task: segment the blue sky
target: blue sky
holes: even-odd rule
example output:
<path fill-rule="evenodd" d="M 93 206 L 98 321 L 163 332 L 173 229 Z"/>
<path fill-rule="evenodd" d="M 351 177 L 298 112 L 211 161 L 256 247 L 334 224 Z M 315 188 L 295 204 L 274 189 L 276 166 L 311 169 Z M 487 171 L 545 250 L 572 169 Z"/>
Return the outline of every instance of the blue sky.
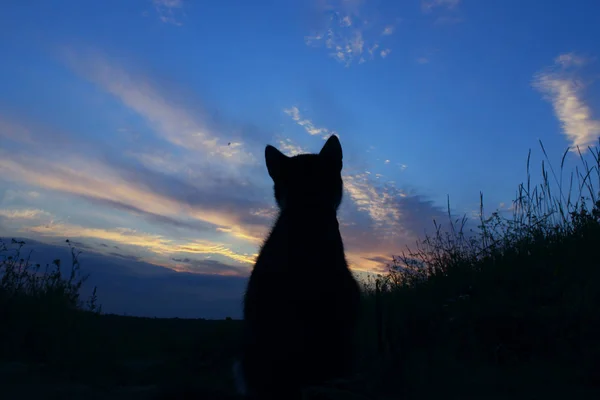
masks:
<path fill-rule="evenodd" d="M 271 184 L 262 158 L 265 144 L 274 144 L 287 154 L 318 151 L 329 134 L 339 135 L 344 151 L 345 198 L 339 215 L 349 261 L 357 271 L 380 271 L 388 260 L 433 227 L 431 219 L 444 220 L 447 194 L 457 216 L 478 210 L 479 192 L 483 190 L 487 210 L 509 208 L 518 184 L 524 180 L 527 151 L 533 148 L 532 166 L 540 160 L 539 139 L 557 164 L 567 146 L 595 144 L 600 134 L 599 55 L 600 5 L 597 1 L 433 0 L 379 1 L 358 0 L 254 1 L 131 0 L 127 1 L 6 1 L 0 16 L 0 208 L 0 236 L 29 238 L 53 245 L 70 238 L 111 261 L 135 260 L 139 272 L 148 264 L 199 275 L 247 276 L 256 252 L 275 215 Z M 567 159 L 567 167 L 577 160 L 574 151 Z"/>

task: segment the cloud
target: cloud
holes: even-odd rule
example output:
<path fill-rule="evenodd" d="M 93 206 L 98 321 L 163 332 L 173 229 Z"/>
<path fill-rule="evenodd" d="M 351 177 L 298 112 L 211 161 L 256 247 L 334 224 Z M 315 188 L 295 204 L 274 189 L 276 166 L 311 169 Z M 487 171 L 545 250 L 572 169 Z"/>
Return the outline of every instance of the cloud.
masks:
<path fill-rule="evenodd" d="M 42 156 L 53 152 L 53 141 L 43 129 L 32 130 L 34 143 L 26 149 L 11 151 L 0 150 L 0 172 L 4 178 L 52 191 L 78 197 L 101 207 L 92 208 L 101 213 L 116 209 L 145 219 L 158 227 L 167 225 L 225 240 L 166 240 L 164 234 L 135 234 L 121 227 L 110 229 L 94 227 L 90 222 L 85 226 L 60 222 L 23 227 L 27 232 L 46 237 L 78 237 L 109 240 L 162 256 L 179 253 L 202 254 L 213 254 L 246 264 L 253 263 L 254 253 L 231 250 L 230 243 L 243 242 L 251 243 L 251 247 L 260 242 L 267 228 L 268 217 L 261 213 L 266 207 L 262 195 L 253 181 L 244 180 L 243 174 L 231 174 L 226 161 L 220 156 L 206 167 L 189 172 L 190 164 L 180 170 L 179 166 L 168 172 L 149 168 L 135 158 L 127 158 L 127 151 L 120 153 L 118 148 L 103 149 L 103 145 L 91 146 L 98 154 L 90 153 L 90 146 L 73 147 L 77 151 L 67 151 L 51 158 Z M 6 218 L 35 220 L 42 216 L 40 212 L 17 210 L 3 210 L 2 216 Z M 189 232 L 180 232 L 177 236 L 190 236 Z M 245 172 L 252 173 L 252 168 L 246 168 Z"/>
<path fill-rule="evenodd" d="M 263 206 L 263 197 L 257 187 L 237 176 L 231 176 L 222 173 L 217 170 L 206 171 L 198 170 L 191 175 L 192 180 L 182 176 L 148 168 L 135 162 L 117 157 L 109 156 L 106 160 L 106 164 L 111 166 L 118 176 L 127 182 L 135 182 L 137 186 L 153 193 L 173 200 L 180 204 L 204 211 L 212 210 L 216 212 L 227 213 L 238 213 L 245 223 L 260 223 L 261 221 L 252 216 L 250 211 L 247 215 L 243 215 L 236 210 L 242 209 L 246 210 L 255 210 Z M 201 180 L 201 184 L 194 183 Z"/>
<path fill-rule="evenodd" d="M 62 238 L 77 239 L 85 238 L 96 239 L 106 242 L 111 242 L 126 246 L 142 248 L 150 252 L 160 255 L 185 254 L 195 254 L 218 255 L 243 264 L 253 264 L 256 254 L 241 254 L 232 250 L 224 244 L 198 240 L 186 242 L 179 242 L 159 235 L 142 232 L 129 228 L 117 228 L 112 230 L 86 227 L 71 224 L 57 223 L 55 224 L 40 225 L 26 228 L 26 231 L 38 234 L 42 236 L 50 236 Z"/>
<path fill-rule="evenodd" d="M 22 225 L 24 232 L 47 241 L 68 237 L 79 240 L 106 254 L 109 249 L 100 244 L 118 245 L 121 249 L 112 256 L 141 257 L 144 261 L 194 272 L 197 268 L 186 264 L 174 265 L 172 259 L 209 259 L 229 264 L 234 268 L 245 268 L 250 265 L 277 212 L 272 197 L 272 184 L 265 169 L 263 158 L 266 135 L 258 128 L 244 127 L 244 136 L 230 136 L 231 128 L 226 117 L 216 123 L 210 112 L 195 109 L 144 73 L 131 68 L 127 69 L 99 54 L 67 51 L 68 64 L 78 73 L 73 77 L 89 79 L 104 93 L 110 94 L 119 108 L 110 103 L 111 112 L 121 111 L 126 116 L 134 115 L 136 125 L 124 126 L 120 118 L 111 138 L 104 135 L 108 132 L 80 132 L 56 131 L 48 127 L 19 124 L 31 133 L 33 144 L 26 149 L 16 146 L 14 151 L 0 148 L 0 175 L 3 179 L 31 186 L 31 190 L 44 190 L 44 197 L 59 196 L 60 202 L 44 201 L 44 205 L 28 204 L 29 209 L 43 208 L 58 217 L 71 216 L 71 210 L 65 211 L 66 202 L 76 202 L 81 211 L 80 215 L 46 224 Z M 404 192 L 385 182 L 383 175 L 358 169 L 356 165 L 349 164 L 343 169 L 347 195 L 339 213 L 349 259 L 355 269 L 375 268 L 374 258 L 389 256 L 414 240 L 409 210 L 393 200 Z M 335 132 L 302 115 L 298 106 L 284 110 L 307 134 L 298 143 L 291 138 L 278 137 L 281 149 L 291 154 L 317 150 L 308 143 L 327 137 Z M 423 207 L 423 215 L 433 214 L 432 207 L 416 199 L 413 207 Z M 123 137 L 123 132 L 135 133 L 135 141 Z"/>
<path fill-rule="evenodd" d="M 152 0 L 153 5 L 158 15 L 160 20 L 164 23 L 171 24 L 178 26 L 184 25 L 177 19 L 176 14 L 181 14 L 183 7 L 183 0 Z"/>
<path fill-rule="evenodd" d="M 166 222 L 175 226 L 183 218 L 201 221 L 207 224 L 204 229 L 215 231 L 220 227 L 227 228 L 230 236 L 258 244 L 266 228 L 261 217 L 251 213 L 265 206 L 262 202 L 251 203 L 243 194 L 250 195 L 251 191 L 210 191 L 215 187 L 208 185 L 202 190 L 185 184 L 172 177 L 162 176 L 134 166 L 124 175 L 119 169 L 119 164 L 115 162 L 110 166 L 90 159 L 68 158 L 63 159 L 60 164 L 42 160 L 31 160 L 12 154 L 0 158 L 0 171 L 5 171 L 7 176 L 47 189 L 75 195 L 103 205 L 128 211 L 147 217 L 156 222 Z M 194 227 L 192 222 L 181 222 L 181 226 Z M 227 188 L 227 182 L 222 182 L 222 187 Z M 195 228 L 202 228 L 197 223 Z M 249 206 L 254 203 L 254 208 Z"/>
<path fill-rule="evenodd" d="M 302 126 L 309 135 L 318 135 L 325 139 L 335 133 L 335 131 L 330 131 L 329 129 L 321 127 L 316 127 L 314 123 L 310 120 L 302 117 L 299 110 L 296 106 L 294 106 L 288 109 L 284 109 L 284 112 L 292 118 L 298 125 Z"/>
<path fill-rule="evenodd" d="M 311 152 L 305 148 L 294 143 L 291 139 L 287 138 L 288 139 L 278 139 L 278 149 L 282 151 L 285 154 L 289 156 L 294 156 L 300 154 L 307 153 Z"/>
<path fill-rule="evenodd" d="M 430 232 L 434 229 L 433 220 L 443 224 L 447 221 L 447 216 L 444 210 L 422 195 L 410 194 L 391 185 L 382 188 L 368 182 L 358 189 L 362 192 L 358 200 L 360 211 L 355 210 L 354 204 L 343 203 L 340 218 L 340 228 L 345 243 L 347 259 L 354 269 L 361 271 L 383 272 L 393 255 L 399 255 L 409 247 L 413 248 L 418 238 L 422 238 L 425 233 Z M 350 196 L 356 196 L 356 189 L 352 188 L 353 184 L 346 175 L 344 181 L 347 191 L 351 192 Z M 359 216 L 366 214 L 370 217 L 365 220 Z"/>
<path fill-rule="evenodd" d="M 227 276 L 247 276 L 249 272 L 249 269 L 243 267 L 228 265 L 212 259 L 193 259 L 185 257 L 187 258 L 175 258 L 171 259 L 177 264 L 171 268 L 179 272 L 188 272 L 195 273 L 200 271 L 204 274 L 213 274 Z"/>
<path fill-rule="evenodd" d="M 433 229 L 433 220 L 442 221 L 446 218 L 446 212 L 425 197 L 396 187 L 394 182 L 385 179 L 382 174 L 361 169 L 355 165 L 345 165 L 342 173 L 345 191 L 339 214 L 341 232 L 344 239 L 347 257 L 352 268 L 359 271 L 381 271 L 386 268 L 381 259 L 391 260 L 392 255 L 397 255 L 404 250 L 407 245 L 413 246 L 417 238 L 422 236 L 426 230 Z M 325 127 L 315 128 L 316 124 L 302 115 L 297 107 L 291 107 L 285 111 L 295 123 L 303 127 L 308 134 L 318 129 L 321 132 L 334 132 Z M 280 142 L 284 144 L 281 148 L 289 148 L 291 155 L 307 151 L 288 138 Z M 399 162 L 398 166 L 402 171 L 407 167 Z"/>
<path fill-rule="evenodd" d="M 360 64 L 373 59 L 374 52 L 380 45 L 380 40 L 393 34 L 396 24 L 382 24 L 375 18 L 365 15 L 364 1 L 338 1 L 324 2 L 319 11 L 325 19 L 324 26 L 311 35 L 305 37 L 305 42 L 308 46 L 325 47 L 328 51 L 330 56 L 347 67 L 356 62 Z"/>
<path fill-rule="evenodd" d="M 571 151 L 577 151 L 578 146 L 584 151 L 591 145 L 597 141 L 600 134 L 600 120 L 594 117 L 591 107 L 585 102 L 584 93 L 587 85 L 580 76 L 581 68 L 587 64 L 587 59 L 573 53 L 566 53 L 558 56 L 555 60 L 554 65 L 544 69 L 534 75 L 533 86 L 543 94 L 544 98 L 552 104 L 555 115 L 561 123 L 563 132 L 573 147 Z"/>
<path fill-rule="evenodd" d="M 244 265 L 251 265 L 256 254 L 235 251 L 231 240 L 236 238 L 250 244 L 255 252 L 277 213 L 271 202 L 257 201 L 250 207 L 243 188 L 230 191 L 199 191 L 192 193 L 186 189 L 187 184 L 168 176 L 161 177 L 143 169 L 132 167 L 128 174 L 119 173 L 119 164 L 114 162 L 112 171 L 102 164 L 90 163 L 78 163 L 74 169 L 65 167 L 73 162 L 65 159 L 62 168 L 47 162 L 16 162 L 8 158 L 1 158 L 0 168 L 8 168 L 20 179 L 46 188 L 80 196 L 101 206 L 103 210 L 120 209 L 142 217 L 158 225 L 167 224 L 192 229 L 217 232 L 223 235 L 221 242 L 214 240 L 194 240 L 184 237 L 179 239 L 161 234 L 144 232 L 127 227 L 102 228 L 59 222 L 28 227 L 23 231 L 43 237 L 92 239 L 104 244 L 112 243 L 129 248 L 131 253 L 150 260 L 144 253 L 159 256 L 159 260 L 176 257 L 182 254 L 219 256 Z M 345 170 L 344 175 L 346 194 L 340 217 L 349 260 L 354 268 L 361 270 L 380 268 L 371 259 L 377 256 L 390 256 L 414 241 L 414 232 L 423 230 L 422 224 L 431 223 L 430 215 L 435 214 L 435 208 L 418 199 L 408 206 L 396 201 L 403 193 L 392 186 L 376 183 L 377 179 L 367 172 L 357 174 Z M 412 208 L 423 208 L 424 216 L 415 223 L 416 214 Z M 260 192 L 264 198 L 270 189 L 266 185 Z M 228 193 L 240 194 L 231 198 L 221 196 Z M 209 225 L 194 225 L 195 220 Z M 86 166 L 93 174 L 86 173 Z M 190 272 L 196 270 L 185 266 Z"/>
<path fill-rule="evenodd" d="M 257 179 L 255 172 L 256 165 L 239 154 L 241 145 L 233 138 L 220 139 L 218 131 L 207 131 L 202 136 L 194 133 L 203 123 L 181 106 L 173 106 L 172 100 L 164 96 L 148 79 L 112 66 L 103 58 L 91 58 L 82 63 L 71 58 L 80 73 L 99 82 L 99 87 L 111 93 L 126 106 L 149 120 L 152 132 L 165 139 L 174 147 L 158 145 L 164 152 L 160 154 L 137 144 L 154 141 L 139 137 L 133 145 L 134 151 L 127 150 L 127 142 L 121 141 L 114 147 L 100 141 L 87 143 L 81 137 L 91 137 L 87 132 L 61 132 L 61 141 L 55 141 L 56 134 L 48 135 L 48 127 L 22 128 L 31 133 L 32 143 L 26 150 L 18 146 L 15 151 L 0 150 L 0 168 L 2 179 L 84 199 L 97 207 L 92 209 L 100 214 L 118 210 L 144 219 L 152 224 L 151 231 L 164 231 L 164 225 L 185 229 L 174 237 L 156 233 L 137 233 L 124 227 L 99 228 L 86 217 L 86 225 L 60 222 L 21 227 L 31 234 L 43 237 L 76 237 L 112 241 L 146 255 L 145 260 L 159 254 L 163 259 L 168 254 L 199 254 L 214 255 L 247 265 L 253 262 L 255 247 L 267 231 L 270 220 L 265 213 L 264 192 L 255 190 L 268 178 Z M 34 219 L 42 215 L 31 212 L 4 211 L 4 217 Z M 217 240 L 189 240 L 191 231 Z M 171 159 L 164 157 L 165 152 L 176 156 Z M 245 249 L 233 251 L 231 245 Z M 219 147 L 219 139 L 227 143 Z M 137 224 L 135 218 L 126 221 Z M 236 168 L 243 163 L 246 168 Z M 107 220 L 102 225 L 111 225 Z"/>
<path fill-rule="evenodd" d="M 131 146 L 131 151 L 126 141 L 120 141 L 118 147 L 101 142 L 91 143 L 81 139 L 88 133 L 62 133 L 60 144 L 48 135 L 48 129 L 37 127 L 29 130 L 35 143 L 25 151 L 8 152 L 0 150 L 0 168 L 7 179 L 27 183 L 36 187 L 74 195 L 105 207 L 122 210 L 144 218 L 154 223 L 195 230 L 226 232 L 232 238 L 258 244 L 266 230 L 265 219 L 255 212 L 266 207 L 263 188 L 268 188 L 268 176 L 262 174 L 262 165 L 255 162 L 253 152 L 240 149 L 244 146 L 233 138 L 222 138 L 219 131 L 207 129 L 201 135 L 194 132 L 206 124 L 183 106 L 174 106 L 172 99 L 163 95 L 148 78 L 111 66 L 106 59 L 88 58 L 82 64 L 70 53 L 70 60 L 84 76 L 100 82 L 99 87 L 114 95 L 125 106 L 150 121 L 151 132 L 145 132 Z M 139 142 L 154 143 L 153 133 L 169 141 L 171 147 L 159 143 L 154 147 L 139 146 Z M 45 153 L 57 151 L 53 160 L 45 157 Z M 92 59 L 97 60 L 93 66 L 88 64 Z"/>
<path fill-rule="evenodd" d="M 37 209 L 0 209 L 0 217 L 11 219 L 22 219 L 31 220 L 40 219 L 44 217 L 51 218 L 52 216 L 51 214 L 45 211 Z"/>
<path fill-rule="evenodd" d="M 342 230 L 344 238 L 348 238 L 347 255 L 352 267 L 364 271 L 383 267 L 373 261 L 373 257 L 379 256 L 383 253 L 391 257 L 392 253 L 401 246 L 397 241 L 401 235 L 400 216 L 398 208 L 394 204 L 394 197 L 402 194 L 391 185 L 383 186 L 374 182 L 373 175 L 369 172 L 353 172 L 345 168 L 343 172 L 345 195 L 346 199 L 342 204 L 340 215 Z M 315 124 L 311 120 L 302 117 L 296 106 L 285 110 L 295 123 L 303 127 L 307 133 L 311 134 L 317 131 L 325 138 L 335 132 L 325 128 L 315 128 Z M 285 151 L 289 155 L 293 155 L 310 152 L 309 150 L 297 145 L 290 139 L 280 140 L 280 149 Z M 363 213 L 367 215 L 366 219 L 362 217 Z"/>
<path fill-rule="evenodd" d="M 587 59 L 574 53 L 565 53 L 560 55 L 555 59 L 555 63 L 564 67 L 578 66 L 579 67 L 583 66 L 587 63 Z"/>
<path fill-rule="evenodd" d="M 240 164 L 250 164 L 256 162 L 251 152 L 246 151 L 239 138 L 233 137 L 225 139 L 220 137 L 211 130 L 208 123 L 198 118 L 201 111 L 190 112 L 185 106 L 176 104 L 174 100 L 167 98 L 140 70 L 133 73 L 125 70 L 106 56 L 96 52 L 78 53 L 67 49 L 64 53 L 67 62 L 74 70 L 120 100 L 123 104 L 146 119 L 155 132 L 170 143 L 183 149 L 201 152 L 205 157 L 225 159 L 232 168 Z"/>
<path fill-rule="evenodd" d="M 383 58 L 385 58 L 390 54 L 391 50 L 389 49 L 385 49 L 380 52 L 380 56 Z"/>
<path fill-rule="evenodd" d="M 357 207 L 359 211 L 367 212 L 375 224 L 380 227 L 384 225 L 390 225 L 395 228 L 400 217 L 396 209 L 390 207 L 392 198 L 392 188 L 387 188 L 379 189 L 370 181 L 371 174 L 367 172 L 351 175 L 346 173 L 343 177 L 346 191 Z"/>
<path fill-rule="evenodd" d="M 124 211 L 134 216 L 142 218 L 152 223 L 162 226 L 170 226 L 176 228 L 183 228 L 195 232 L 205 232 L 215 230 L 214 225 L 203 221 L 193 220 L 186 220 L 174 217 L 167 216 L 145 211 L 134 206 L 116 201 L 85 196 L 84 195 L 79 197 L 81 197 L 89 202 L 93 206 L 101 206 L 101 207 Z M 215 228 L 218 230 L 221 228 Z"/>

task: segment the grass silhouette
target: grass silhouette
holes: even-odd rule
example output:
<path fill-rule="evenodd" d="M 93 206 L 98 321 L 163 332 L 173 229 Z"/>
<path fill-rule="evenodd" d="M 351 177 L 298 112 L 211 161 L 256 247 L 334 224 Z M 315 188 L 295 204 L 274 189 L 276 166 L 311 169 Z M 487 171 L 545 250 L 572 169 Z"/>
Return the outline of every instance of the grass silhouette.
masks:
<path fill-rule="evenodd" d="M 485 217 L 481 195 L 479 226 L 475 229 L 467 229 L 467 218 L 453 219 L 449 212 L 449 228 L 444 230 L 435 222 L 435 235 L 429 236 L 391 262 L 388 275 L 378 277 L 370 292 L 380 306 L 379 342 L 388 364 L 381 385 L 393 382 L 390 392 L 420 397 L 431 391 L 477 395 L 483 398 L 492 393 L 514 397 L 557 393 L 562 391 L 573 396 L 572 390 L 600 390 L 600 265 L 596 246 L 600 243 L 600 202 L 597 185 L 600 180 L 600 159 L 598 149 L 589 149 L 594 162 L 591 166 L 579 151 L 581 164 L 569 178 L 566 189 L 561 178 L 567 151 L 561 161 L 560 176 L 556 175 L 540 142 L 546 160 L 542 164 L 542 182 L 533 186 L 527 157 L 527 183 L 520 185 L 509 217 L 496 211 Z"/>
<path fill-rule="evenodd" d="M 474 397 L 483 399 L 556 397 L 595 398 L 600 390 L 600 265 L 597 247 L 600 243 L 600 151 L 590 147 L 591 161 L 579 152 L 580 165 L 563 181 L 566 151 L 557 174 L 541 146 L 544 155 L 540 183 L 533 185 L 528 156 L 527 181 L 519 186 L 511 211 L 485 214 L 481 205 L 478 226 L 471 228 L 469 219 L 449 217 L 445 226 L 434 221 L 435 232 L 390 261 L 389 272 L 365 283 L 357 349 L 361 374 L 323 387 L 306 389 L 305 399 L 465 398 Z M 65 275 L 56 261 L 45 270 L 21 258 L 22 242 L 0 245 L 0 361 L 5 398 L 50 398 L 50 393 L 61 398 L 223 398 L 234 398 L 230 370 L 231 362 L 238 349 L 240 322 L 233 320 L 218 321 L 138 318 L 100 314 L 95 295 L 83 303 L 78 296 L 82 280 L 75 248 L 71 272 Z"/>

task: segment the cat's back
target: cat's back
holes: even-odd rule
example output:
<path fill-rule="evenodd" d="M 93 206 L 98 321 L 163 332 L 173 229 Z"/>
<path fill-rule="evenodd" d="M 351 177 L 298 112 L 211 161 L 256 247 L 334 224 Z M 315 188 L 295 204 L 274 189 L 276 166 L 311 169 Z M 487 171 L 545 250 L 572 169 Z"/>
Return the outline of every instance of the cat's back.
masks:
<path fill-rule="evenodd" d="M 347 265 L 336 213 L 342 198 L 343 186 L 341 176 L 342 160 L 341 147 L 337 138 L 332 135 L 319 154 L 287 157 L 272 146 L 267 146 L 265 153 L 268 171 L 274 182 L 274 195 L 280 210 L 277 220 L 261 248 L 248 282 L 244 299 L 244 349 L 241 364 L 241 372 L 250 392 L 265 395 L 294 391 L 300 387 L 347 375 L 351 369 L 353 354 L 352 341 L 360 294 L 358 285 Z"/>

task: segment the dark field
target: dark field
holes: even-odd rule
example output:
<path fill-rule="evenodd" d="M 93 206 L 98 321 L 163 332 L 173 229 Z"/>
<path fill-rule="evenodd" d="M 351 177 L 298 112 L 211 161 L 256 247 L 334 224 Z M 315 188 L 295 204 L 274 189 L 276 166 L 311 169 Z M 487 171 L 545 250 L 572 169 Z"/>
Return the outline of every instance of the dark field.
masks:
<path fill-rule="evenodd" d="M 234 399 L 231 363 L 236 351 L 241 322 L 234 320 L 213 320 L 153 319 L 83 313 L 77 316 L 76 327 L 60 341 L 65 347 L 44 350 L 56 352 L 44 362 L 19 358 L 1 363 L 2 399 L 212 399 Z M 448 348 L 455 343 L 437 344 L 429 350 L 418 345 L 408 347 L 402 360 L 395 360 L 391 357 L 376 358 L 376 335 L 363 330 L 358 346 L 363 354 L 357 368 L 361 373 L 351 380 L 320 389 L 308 399 L 386 399 L 399 398 L 430 399 L 440 398 L 517 399 L 578 398 L 596 398 L 599 393 L 597 376 L 587 375 L 593 371 L 582 363 L 549 362 L 544 360 L 531 360 L 527 362 L 467 361 L 449 357 Z"/>
<path fill-rule="evenodd" d="M 99 315 L 82 312 L 74 318 L 72 330 L 60 332 L 61 338 L 57 339 L 56 348 L 30 349 L 39 353 L 30 355 L 29 360 L 19 357 L 2 364 L 2 398 L 10 399 L 31 398 L 99 398 L 160 398 L 161 392 L 168 398 L 189 392 L 204 398 L 225 398 L 231 391 L 231 360 L 235 353 L 240 321 L 224 321 L 138 318 L 110 315 Z"/>

